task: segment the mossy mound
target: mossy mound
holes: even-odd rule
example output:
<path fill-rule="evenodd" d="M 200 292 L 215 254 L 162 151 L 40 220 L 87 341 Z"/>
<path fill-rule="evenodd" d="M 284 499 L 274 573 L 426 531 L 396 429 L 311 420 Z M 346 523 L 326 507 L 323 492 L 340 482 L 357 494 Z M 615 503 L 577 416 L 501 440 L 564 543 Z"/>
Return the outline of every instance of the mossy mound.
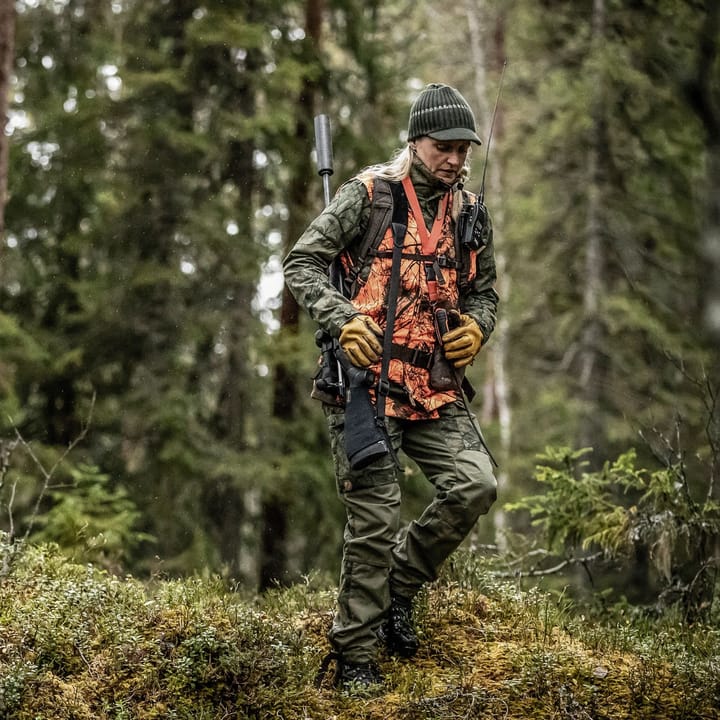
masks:
<path fill-rule="evenodd" d="M 303 585 L 270 593 L 259 600 L 244 599 L 220 581 L 192 579 L 144 584 L 132 578 L 118 579 L 90 567 L 72 566 L 48 548 L 27 548 L 0 584 L 0 716 L 14 720 L 209 719 L 251 718 L 360 720 L 473 718 L 654 719 L 720 718 L 720 641 L 716 627 L 690 630 L 669 624 L 641 631 L 629 623 L 601 628 L 575 616 L 550 597 L 538 592 L 521 593 L 506 585 L 481 592 L 444 578 L 422 595 L 416 613 L 423 643 L 419 656 L 408 662 L 383 656 L 380 661 L 389 686 L 386 694 L 367 700 L 345 697 L 332 689 L 329 674 L 317 690 L 313 682 L 321 659 L 328 650 L 326 635 L 331 620 L 334 591 Z"/>

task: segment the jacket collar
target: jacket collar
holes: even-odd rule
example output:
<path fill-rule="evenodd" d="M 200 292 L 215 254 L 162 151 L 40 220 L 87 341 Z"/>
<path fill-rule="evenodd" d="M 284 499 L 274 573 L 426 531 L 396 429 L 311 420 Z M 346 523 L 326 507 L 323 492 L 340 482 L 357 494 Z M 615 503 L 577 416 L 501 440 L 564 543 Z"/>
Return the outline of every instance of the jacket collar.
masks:
<path fill-rule="evenodd" d="M 412 163 L 410 171 L 410 178 L 412 182 L 419 199 L 426 201 L 435 200 L 440 198 L 446 193 L 454 188 L 432 174 L 430 170 L 416 155 Z"/>

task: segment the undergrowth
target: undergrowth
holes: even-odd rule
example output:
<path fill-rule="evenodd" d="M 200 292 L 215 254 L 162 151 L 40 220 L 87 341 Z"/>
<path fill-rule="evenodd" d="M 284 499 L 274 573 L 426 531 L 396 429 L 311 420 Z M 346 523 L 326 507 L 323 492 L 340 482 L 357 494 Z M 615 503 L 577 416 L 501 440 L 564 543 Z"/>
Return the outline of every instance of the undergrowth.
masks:
<path fill-rule="evenodd" d="M 220 580 L 154 580 L 150 583 L 113 576 L 94 567 L 70 564 L 49 546 L 28 546 L 18 554 L 11 573 L 0 580 L 0 717 L 15 720 L 279 719 L 398 720 L 472 718 L 599 720 L 720 719 L 720 630 L 713 625 L 689 626 L 670 615 L 644 621 L 620 614 L 602 619 L 584 617 L 566 598 L 534 590 L 521 591 L 508 582 L 488 582 L 488 575 L 455 561 L 417 601 L 416 615 L 423 648 L 411 662 L 381 656 L 388 692 L 376 698 L 359 700 L 342 696 L 333 689 L 330 675 L 317 690 L 313 679 L 328 648 L 326 636 L 331 620 L 335 592 L 315 580 L 247 599 Z"/>

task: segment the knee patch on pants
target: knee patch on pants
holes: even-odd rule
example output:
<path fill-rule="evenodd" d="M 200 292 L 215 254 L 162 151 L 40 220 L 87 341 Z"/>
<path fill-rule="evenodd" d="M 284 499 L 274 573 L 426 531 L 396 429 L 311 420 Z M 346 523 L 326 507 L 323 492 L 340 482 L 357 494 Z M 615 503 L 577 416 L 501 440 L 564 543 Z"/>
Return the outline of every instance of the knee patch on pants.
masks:
<path fill-rule="evenodd" d="M 456 460 L 456 469 L 458 481 L 457 489 L 461 500 L 475 516 L 486 514 L 497 498 L 497 482 L 492 470 L 491 462 L 486 452 L 467 449 L 458 453 Z"/>

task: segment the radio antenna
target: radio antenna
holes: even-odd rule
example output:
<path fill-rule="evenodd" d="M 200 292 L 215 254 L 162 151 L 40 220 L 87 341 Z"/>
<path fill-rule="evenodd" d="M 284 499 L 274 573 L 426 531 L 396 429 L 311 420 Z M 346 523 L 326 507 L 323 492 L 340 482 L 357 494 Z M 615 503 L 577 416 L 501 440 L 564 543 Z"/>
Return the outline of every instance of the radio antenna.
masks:
<path fill-rule="evenodd" d="M 505 71 L 507 64 L 507 59 L 505 59 L 503 65 L 493 112 L 487 141 L 485 158 L 484 162 L 481 186 L 479 194 L 479 200 L 484 203 L 484 199 L 486 176 L 490 149 L 497 112 L 503 86 Z"/>

